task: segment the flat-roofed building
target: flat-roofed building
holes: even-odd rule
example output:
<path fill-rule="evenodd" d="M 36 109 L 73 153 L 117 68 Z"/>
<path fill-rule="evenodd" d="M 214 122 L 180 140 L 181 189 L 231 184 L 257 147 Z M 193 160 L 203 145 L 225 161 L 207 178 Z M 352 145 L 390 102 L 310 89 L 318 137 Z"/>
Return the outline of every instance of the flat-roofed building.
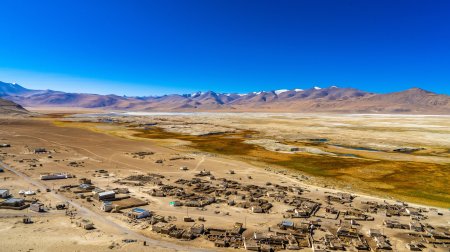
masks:
<path fill-rule="evenodd" d="M 114 199 L 115 197 L 115 192 L 111 190 L 112 191 L 107 191 L 101 192 L 94 194 L 94 198 L 98 200 L 103 200 Z"/>
<path fill-rule="evenodd" d="M 15 207 L 20 207 L 25 205 L 25 200 L 20 198 L 9 198 L 2 202 L 2 205 L 6 206 Z"/>
<path fill-rule="evenodd" d="M 150 217 L 150 212 L 148 210 L 140 208 L 134 208 L 133 207 L 131 215 L 132 213 L 132 215 L 135 219 L 139 219 L 143 218 Z"/>

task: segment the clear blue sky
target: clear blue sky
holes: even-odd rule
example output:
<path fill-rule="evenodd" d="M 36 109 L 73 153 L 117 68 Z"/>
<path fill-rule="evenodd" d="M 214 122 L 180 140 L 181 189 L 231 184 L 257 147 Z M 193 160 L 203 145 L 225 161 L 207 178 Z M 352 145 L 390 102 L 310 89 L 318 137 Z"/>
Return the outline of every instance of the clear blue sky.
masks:
<path fill-rule="evenodd" d="M 200 90 L 213 90 L 221 92 L 243 92 L 289 88 L 308 88 L 314 86 L 331 86 L 354 87 L 373 92 L 387 92 L 419 87 L 441 93 L 450 94 L 450 1 L 380 0 L 311 0 L 307 1 L 219 0 L 196 1 L 192 0 L 128 1 L 63 0 L 49 1 L 2 0 L 0 4 L 0 80 L 19 83 L 31 88 L 47 88 L 65 91 L 146 95 L 180 92 L 185 93 Z"/>

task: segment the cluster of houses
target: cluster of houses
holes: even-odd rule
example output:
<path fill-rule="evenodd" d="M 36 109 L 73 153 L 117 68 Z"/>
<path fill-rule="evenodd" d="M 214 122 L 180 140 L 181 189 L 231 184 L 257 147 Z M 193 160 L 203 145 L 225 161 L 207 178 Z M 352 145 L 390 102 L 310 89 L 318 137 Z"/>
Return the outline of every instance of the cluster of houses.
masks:
<path fill-rule="evenodd" d="M 242 234 L 245 230 L 242 223 L 235 223 L 233 227 L 229 230 L 225 229 L 211 228 L 206 229 L 205 238 L 209 241 L 214 242 L 215 247 L 225 247 L 240 248 L 243 244 L 243 238 Z"/>
<path fill-rule="evenodd" d="M 229 206 L 247 209 L 252 213 L 263 214 L 271 213 L 274 202 L 290 207 L 283 215 L 285 219 L 278 226 L 269 228 L 268 232 L 256 232 L 244 236 L 240 233 L 221 229 L 205 228 L 203 233 L 193 235 L 191 228 L 177 228 L 176 224 L 165 221 L 152 221 L 152 230 L 158 233 L 164 234 L 177 239 L 192 239 L 201 235 L 219 247 L 232 247 L 258 251 L 271 251 L 284 249 L 295 250 L 309 247 L 316 251 L 343 250 L 375 250 L 380 251 L 393 249 L 389 238 L 377 229 L 370 229 L 369 233 L 362 233 L 360 222 L 369 222 L 374 221 L 373 214 L 384 214 L 386 218 L 383 223 L 386 228 L 397 228 L 414 233 L 421 233 L 421 238 L 408 243 L 408 250 L 417 250 L 425 243 L 446 243 L 445 239 L 449 237 L 447 232 L 439 232 L 421 224 L 421 220 L 426 219 L 426 209 L 410 207 L 404 204 L 391 204 L 372 201 L 359 202 L 358 207 L 353 204 L 355 196 L 348 193 L 327 193 L 323 201 L 317 201 L 303 195 L 307 190 L 299 187 L 279 185 L 268 182 L 265 186 L 243 184 L 234 180 L 223 178 L 216 178 L 210 171 L 202 170 L 189 179 L 184 178 L 171 181 L 158 174 L 136 175 L 117 181 L 121 184 L 138 185 L 151 185 L 155 187 L 146 193 L 154 197 L 168 197 L 173 198 L 169 205 L 202 208 L 211 204 L 225 204 Z M 390 217 L 404 217 L 408 215 L 411 219 L 411 223 L 401 223 Z M 323 220 L 328 220 L 333 221 L 339 221 L 335 228 L 321 225 Z M 293 219 L 300 218 L 302 223 L 294 225 Z M 316 230 L 322 230 L 320 234 L 316 234 Z"/>
<path fill-rule="evenodd" d="M 97 187 L 92 183 L 91 179 L 81 178 L 78 185 L 69 185 L 61 186 L 60 191 L 69 191 L 75 194 L 80 198 L 85 198 L 89 203 L 93 200 L 100 202 L 100 210 L 107 212 L 118 212 L 123 209 L 131 208 L 145 205 L 149 204 L 147 202 L 130 196 L 129 193 L 128 188 L 123 188 L 105 189 Z"/>
<path fill-rule="evenodd" d="M 243 246 L 243 238 L 242 234 L 245 230 L 242 223 L 235 223 L 231 229 L 209 228 L 205 228 L 203 224 L 199 223 L 195 223 L 191 226 L 186 228 L 178 228 L 174 223 L 168 223 L 164 218 L 158 217 L 160 218 L 152 218 L 151 223 L 152 223 L 151 228 L 152 231 L 173 238 L 183 240 L 192 240 L 198 237 L 202 236 L 207 240 L 213 242 L 216 247 L 230 247 L 239 248 Z"/>
<path fill-rule="evenodd" d="M 380 203 L 373 201 L 362 201 L 363 206 L 362 208 L 371 213 L 378 213 L 380 212 L 384 213 L 386 217 L 401 216 L 406 216 L 410 217 L 415 220 L 425 220 L 427 217 L 423 214 L 428 212 L 427 208 L 419 207 L 421 208 L 416 207 L 412 207 L 407 204 L 403 203 L 394 204 Z"/>
<path fill-rule="evenodd" d="M 267 232 L 253 232 L 252 236 L 244 238 L 243 247 L 248 250 L 259 251 L 293 250 L 299 250 L 305 248 L 310 248 L 312 243 L 311 235 L 316 226 L 312 223 L 301 223 L 296 225 L 292 220 L 282 220 L 277 226 L 269 228 Z"/>
<path fill-rule="evenodd" d="M 269 213 L 273 205 L 270 200 L 282 202 L 298 207 L 295 214 L 299 216 L 310 216 L 319 208 L 320 204 L 311 202 L 304 199 L 300 200 L 288 197 L 286 192 L 289 191 L 297 195 L 301 194 L 303 190 L 297 187 L 285 187 L 277 185 L 270 187 L 266 187 L 254 185 L 243 185 L 236 181 L 230 180 L 223 178 L 215 179 L 209 171 L 200 171 L 193 179 L 179 179 L 174 182 L 175 185 L 171 184 L 164 184 L 161 177 L 157 177 L 153 175 L 129 177 L 118 183 L 127 183 L 136 182 L 140 184 L 145 183 L 151 183 L 159 186 L 147 192 L 154 197 L 174 197 L 177 201 L 176 206 L 184 205 L 190 207 L 203 207 L 215 203 L 220 203 L 227 202 L 228 205 L 248 209 L 254 213 Z M 209 176 L 209 180 L 198 178 Z"/>
<path fill-rule="evenodd" d="M 44 204 L 40 203 L 37 199 L 33 198 L 32 199 L 20 198 L 16 198 L 10 193 L 9 189 L 0 189 L 0 202 L 0 209 L 5 209 L 20 210 L 30 207 L 28 208 L 32 211 L 39 212 L 44 212 L 45 210 Z M 32 195 L 36 194 L 33 191 L 29 190 L 24 192 L 30 192 L 27 194 L 23 193 L 23 195 Z"/>
<path fill-rule="evenodd" d="M 288 199 L 284 201 L 287 205 L 291 206 L 295 207 L 286 212 L 290 215 L 286 217 L 297 218 L 308 218 L 314 215 L 319 209 L 321 205 L 320 203 L 316 202 L 313 201 L 307 198 L 296 196 L 293 197 Z"/>
<path fill-rule="evenodd" d="M 347 193 L 340 193 L 342 192 L 334 194 L 328 195 L 326 197 L 327 203 L 329 204 L 332 202 L 337 202 L 342 204 L 351 203 L 352 203 L 355 196 L 351 194 Z"/>
<path fill-rule="evenodd" d="M 164 221 L 164 220 L 160 218 L 159 221 L 155 219 L 152 220 L 152 224 L 151 229 L 154 232 L 168 236 L 176 239 L 187 240 L 192 240 L 204 234 L 205 232 L 204 225 L 202 224 L 194 224 L 190 227 L 188 228 L 179 228 L 174 224 L 168 223 Z"/>

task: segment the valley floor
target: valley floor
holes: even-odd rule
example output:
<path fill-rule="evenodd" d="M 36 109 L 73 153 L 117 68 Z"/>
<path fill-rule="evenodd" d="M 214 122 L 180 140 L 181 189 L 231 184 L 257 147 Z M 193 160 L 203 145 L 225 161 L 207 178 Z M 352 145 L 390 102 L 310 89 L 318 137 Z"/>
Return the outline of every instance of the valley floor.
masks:
<path fill-rule="evenodd" d="M 255 153 L 266 156 L 305 155 L 313 159 L 317 155 L 322 158 L 339 158 L 333 155 L 309 153 L 289 153 L 293 150 L 269 150 L 263 147 L 250 145 L 251 155 L 246 159 L 235 153 L 246 154 L 242 144 L 248 134 L 271 139 L 269 132 L 259 131 L 259 121 L 247 127 L 236 118 L 218 118 L 203 125 L 202 132 L 213 126 L 216 131 L 230 131 L 225 134 L 212 134 L 207 136 L 217 138 L 204 138 L 190 134 L 180 134 L 180 130 L 186 130 L 193 121 L 174 120 L 159 116 L 159 120 L 168 122 L 155 130 L 148 124 L 157 119 L 123 117 L 119 121 L 85 122 L 80 120 L 53 118 L 29 119 L 0 119 L 0 143 L 9 143 L 11 147 L 0 149 L 0 158 L 5 172 L 0 173 L 1 187 L 9 190 L 14 197 L 24 197 L 19 195 L 19 190 L 32 190 L 38 193 L 25 199 L 36 198 L 48 208 L 47 213 L 34 213 L 27 208 L 22 210 L 0 209 L 0 233 L 5 241 L 1 246 L 9 251 L 60 251 L 64 249 L 70 251 L 106 251 L 111 249 L 121 251 L 198 251 L 217 250 L 212 242 L 200 237 L 192 241 L 181 241 L 153 232 L 146 221 L 132 221 L 121 213 L 107 213 L 100 210 L 101 201 L 87 200 L 91 193 L 74 193 L 74 189 L 66 190 L 59 189 L 71 185 L 78 186 L 80 178 L 89 178 L 96 187 L 108 190 L 126 187 L 130 191 L 129 196 L 147 203 L 143 208 L 162 216 L 181 229 L 188 229 L 193 224 L 182 221 L 188 215 L 197 223 L 209 228 L 232 229 L 236 222 L 243 223 L 246 229 L 243 235 L 249 240 L 254 233 L 266 233 L 269 227 L 275 227 L 291 213 L 292 206 L 269 196 L 278 192 L 284 187 L 289 188 L 285 197 L 289 198 L 296 197 L 292 190 L 300 192 L 302 198 L 320 205 L 320 209 L 309 218 L 292 218 L 297 226 L 320 219 L 320 227 L 309 240 L 318 244 L 326 234 L 336 236 L 337 229 L 347 221 L 348 211 L 363 210 L 363 215 L 374 217 L 374 221 L 358 221 L 359 239 L 366 240 L 371 247 L 377 246 L 368 234 L 370 229 L 381 229 L 395 251 L 405 250 L 407 244 L 413 241 L 424 242 L 407 234 L 414 231 L 386 228 L 383 223 L 386 219 L 406 224 L 413 222 L 410 215 L 387 217 L 384 211 L 364 212 L 368 205 L 364 202 L 374 202 L 381 207 L 402 206 L 394 200 L 369 196 L 363 189 L 360 194 L 351 188 L 342 188 L 340 183 L 328 183 L 331 178 L 305 170 L 286 169 L 278 159 L 271 164 L 266 160 L 259 160 Z M 161 189 L 157 184 L 145 183 L 138 185 L 119 183 L 131 180 L 130 176 L 157 174 L 164 177 L 159 180 L 165 185 L 178 186 L 191 191 L 190 186 L 180 185 L 175 181 L 194 181 L 202 171 L 209 171 L 215 178 L 200 177 L 202 183 L 219 189 L 221 178 L 240 185 L 233 197 L 222 195 L 216 196 L 218 202 L 202 208 L 173 207 L 170 203 L 178 199 L 173 196 L 157 197 L 147 192 Z M 450 217 L 447 209 L 410 204 L 403 209 L 421 209 L 424 219 L 420 221 L 424 227 L 429 226 L 440 232 L 448 234 Z M 248 186 L 254 186 L 265 192 L 261 197 L 273 205 L 268 213 L 255 213 L 251 209 L 229 204 L 230 198 L 239 203 L 238 196 L 248 193 L 241 188 L 254 188 Z M 289 139 L 281 137 L 287 132 L 280 127 L 279 141 L 284 145 L 299 145 L 301 149 L 306 146 L 334 153 L 339 152 L 320 145 L 308 145 L 301 139 Z M 449 157 L 443 152 L 433 154 L 413 155 L 430 165 L 442 165 L 441 160 Z M 38 180 L 41 173 L 63 172 L 73 174 L 76 178 L 45 181 Z M 328 195 L 338 197 L 344 190 L 356 197 L 349 203 L 330 202 Z M 69 210 L 77 213 L 71 220 L 64 211 L 56 210 L 55 205 L 62 201 L 69 201 Z M 87 230 L 75 226 L 75 221 L 85 218 L 93 222 L 97 229 Z M 342 214 L 334 219 L 322 218 L 325 206 L 331 206 Z M 446 247 L 425 244 L 424 251 L 446 251 Z M 434 148 L 441 150 L 446 146 L 445 139 L 440 139 L 441 143 L 433 143 Z M 30 216 L 34 224 L 22 224 L 22 216 Z M 370 155 L 368 150 L 354 150 L 359 156 Z M 43 148 L 49 153 L 41 154 L 33 152 L 38 148 Z M 403 154 L 392 153 L 392 158 L 405 158 Z M 441 190 L 448 196 L 448 183 Z M 445 198 L 439 203 L 446 207 L 449 202 Z M 163 135 L 171 129 L 173 135 Z M 231 144 L 237 144 L 235 149 L 229 149 Z M 440 186 L 440 178 L 436 178 L 436 185 Z M 173 121 L 181 121 L 185 128 Z M 366 160 L 368 156 L 356 159 Z M 105 169 L 106 174 L 98 172 Z M 229 142 L 225 139 L 238 140 Z"/>

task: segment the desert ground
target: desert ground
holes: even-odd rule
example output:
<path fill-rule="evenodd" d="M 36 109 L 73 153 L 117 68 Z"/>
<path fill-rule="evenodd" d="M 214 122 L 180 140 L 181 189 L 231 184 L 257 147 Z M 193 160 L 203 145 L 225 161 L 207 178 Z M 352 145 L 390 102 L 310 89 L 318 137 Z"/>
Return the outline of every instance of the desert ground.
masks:
<path fill-rule="evenodd" d="M 36 212 L 29 209 L 0 209 L 0 234 L 4 237 L 2 247 L 6 251 L 92 251 L 196 251 L 230 250 L 221 246 L 282 250 L 287 248 L 308 251 L 324 251 L 334 246 L 335 250 L 377 249 L 382 246 L 395 251 L 406 251 L 415 246 L 423 251 L 448 251 L 450 221 L 449 210 L 450 117 L 441 116 L 341 115 L 229 113 L 170 114 L 108 113 L 90 114 L 52 113 L 32 118 L 1 118 L 0 123 L 0 143 L 9 145 L 0 149 L 0 159 L 4 172 L 0 173 L 0 189 L 8 189 L 14 198 L 24 198 L 26 203 L 41 202 L 46 212 Z M 95 195 L 97 189 L 116 192 L 115 198 L 111 200 L 116 208 L 110 212 L 101 209 L 106 200 L 97 199 Z M 175 231 L 185 234 L 193 231 L 193 225 L 203 225 L 206 231 L 195 237 L 178 239 Z M 41 180 L 41 175 L 47 173 L 66 173 L 76 176 L 55 180 Z M 136 219 L 129 214 L 135 206 L 150 212 L 152 217 Z M 82 219 L 94 224 L 95 229 L 87 230 L 77 225 Z M 169 233 L 156 232 L 159 222 L 165 227 L 174 225 Z M 63 211 L 55 208 L 62 202 L 68 206 Z M 23 217 L 31 218 L 32 224 L 23 224 Z M 33 191 L 35 195 L 22 195 L 19 191 Z M 86 184 L 96 189 L 84 190 L 81 186 Z"/>

